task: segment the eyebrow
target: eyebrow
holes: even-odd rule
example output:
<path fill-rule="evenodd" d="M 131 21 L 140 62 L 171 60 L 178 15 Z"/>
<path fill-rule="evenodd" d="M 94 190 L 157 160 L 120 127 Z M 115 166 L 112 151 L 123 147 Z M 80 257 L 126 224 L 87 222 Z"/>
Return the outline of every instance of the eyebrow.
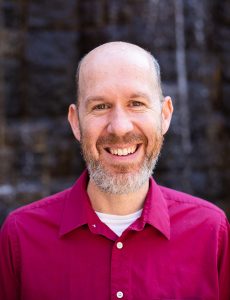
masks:
<path fill-rule="evenodd" d="M 105 98 L 101 96 L 88 96 L 90 97 L 86 98 L 86 105 L 88 105 L 92 102 L 97 102 L 106 100 L 105 99 Z"/>
<path fill-rule="evenodd" d="M 148 100 L 150 100 L 149 96 L 145 93 L 143 92 L 136 92 L 138 93 L 131 94 L 129 98 L 131 99 L 136 98 L 144 98 Z"/>
<path fill-rule="evenodd" d="M 106 98 L 102 96 L 90 96 L 86 99 L 86 103 L 87 105 L 91 103 L 92 102 L 106 101 L 105 100 Z M 137 92 L 135 93 L 130 95 L 129 98 L 129 99 L 138 98 L 144 98 L 148 100 L 149 100 L 149 96 L 146 93 L 142 92 Z"/>

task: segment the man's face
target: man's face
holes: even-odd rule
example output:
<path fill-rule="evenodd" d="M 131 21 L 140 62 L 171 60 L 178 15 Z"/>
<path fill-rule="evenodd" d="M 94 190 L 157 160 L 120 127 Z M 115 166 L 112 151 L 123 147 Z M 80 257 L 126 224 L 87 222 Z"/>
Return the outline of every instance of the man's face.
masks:
<path fill-rule="evenodd" d="M 108 193 L 119 194 L 133 192 L 141 187 L 150 177 L 158 157 L 163 141 L 162 120 L 162 105 L 160 102 L 160 97 L 154 73 L 146 58 L 128 57 L 125 59 L 118 59 L 115 54 L 109 61 L 105 58 L 95 63 L 93 60 L 83 67 L 80 78 L 81 94 L 79 101 L 78 115 L 79 121 L 79 132 L 77 136 L 81 143 L 83 154 L 87 164 L 91 178 L 99 188 Z"/>

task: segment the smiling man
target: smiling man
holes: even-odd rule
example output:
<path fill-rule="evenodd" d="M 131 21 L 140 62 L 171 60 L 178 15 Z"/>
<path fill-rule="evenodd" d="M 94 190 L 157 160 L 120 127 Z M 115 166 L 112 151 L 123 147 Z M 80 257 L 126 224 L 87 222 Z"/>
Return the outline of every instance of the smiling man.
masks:
<path fill-rule="evenodd" d="M 123 43 L 109 43 L 95 49 L 84 58 L 80 65 L 79 71 L 78 106 L 71 105 L 69 111 L 69 120 L 76 138 L 80 141 L 91 179 L 88 185 L 88 192 L 95 208 L 109 213 L 122 214 L 131 213 L 142 207 L 149 187 L 149 180 L 159 155 L 163 140 L 163 136 L 168 129 L 173 109 L 170 97 L 163 98 L 161 88 L 157 63 L 149 54 L 139 47 Z"/>
<path fill-rule="evenodd" d="M 99 46 L 84 57 L 80 63 L 77 74 L 77 104 L 70 104 L 68 118 L 76 139 L 80 142 L 87 169 L 72 188 L 19 209 L 12 213 L 7 219 L 1 232 L 0 249 L 0 299 L 9 300 L 21 300 L 124 299 L 130 300 L 175 299 L 230 300 L 229 278 L 230 268 L 229 225 L 224 213 L 217 207 L 201 199 L 157 185 L 151 176 L 156 164 L 163 142 L 163 138 L 169 127 L 173 110 L 171 98 L 162 96 L 159 66 L 153 56 L 138 46 L 122 42 L 113 42 Z"/>

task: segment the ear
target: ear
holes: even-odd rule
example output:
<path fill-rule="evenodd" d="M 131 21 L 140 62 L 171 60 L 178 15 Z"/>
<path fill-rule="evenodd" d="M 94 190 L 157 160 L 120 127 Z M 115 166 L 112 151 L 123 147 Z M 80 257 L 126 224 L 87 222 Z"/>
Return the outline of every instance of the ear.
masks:
<path fill-rule="evenodd" d="M 173 107 L 171 97 L 167 96 L 168 97 L 165 97 L 163 102 L 162 105 L 162 131 L 163 135 L 167 132 L 170 125 L 171 120 L 173 111 Z"/>
<path fill-rule="evenodd" d="M 78 114 L 78 112 L 77 108 L 75 104 L 71 104 L 69 107 L 68 116 L 68 120 L 72 129 L 72 131 L 75 137 L 79 142 L 81 138 L 80 130 Z"/>

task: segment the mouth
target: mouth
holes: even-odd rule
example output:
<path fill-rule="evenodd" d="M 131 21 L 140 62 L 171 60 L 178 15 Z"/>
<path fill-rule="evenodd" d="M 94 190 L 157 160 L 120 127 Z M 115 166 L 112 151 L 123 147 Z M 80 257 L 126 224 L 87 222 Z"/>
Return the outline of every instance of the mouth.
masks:
<path fill-rule="evenodd" d="M 117 156 L 127 156 L 135 153 L 139 147 L 138 143 L 137 145 L 133 145 L 128 147 L 122 147 L 124 148 L 119 147 L 115 148 L 116 147 L 109 147 L 105 148 L 106 151 L 111 154 Z"/>

